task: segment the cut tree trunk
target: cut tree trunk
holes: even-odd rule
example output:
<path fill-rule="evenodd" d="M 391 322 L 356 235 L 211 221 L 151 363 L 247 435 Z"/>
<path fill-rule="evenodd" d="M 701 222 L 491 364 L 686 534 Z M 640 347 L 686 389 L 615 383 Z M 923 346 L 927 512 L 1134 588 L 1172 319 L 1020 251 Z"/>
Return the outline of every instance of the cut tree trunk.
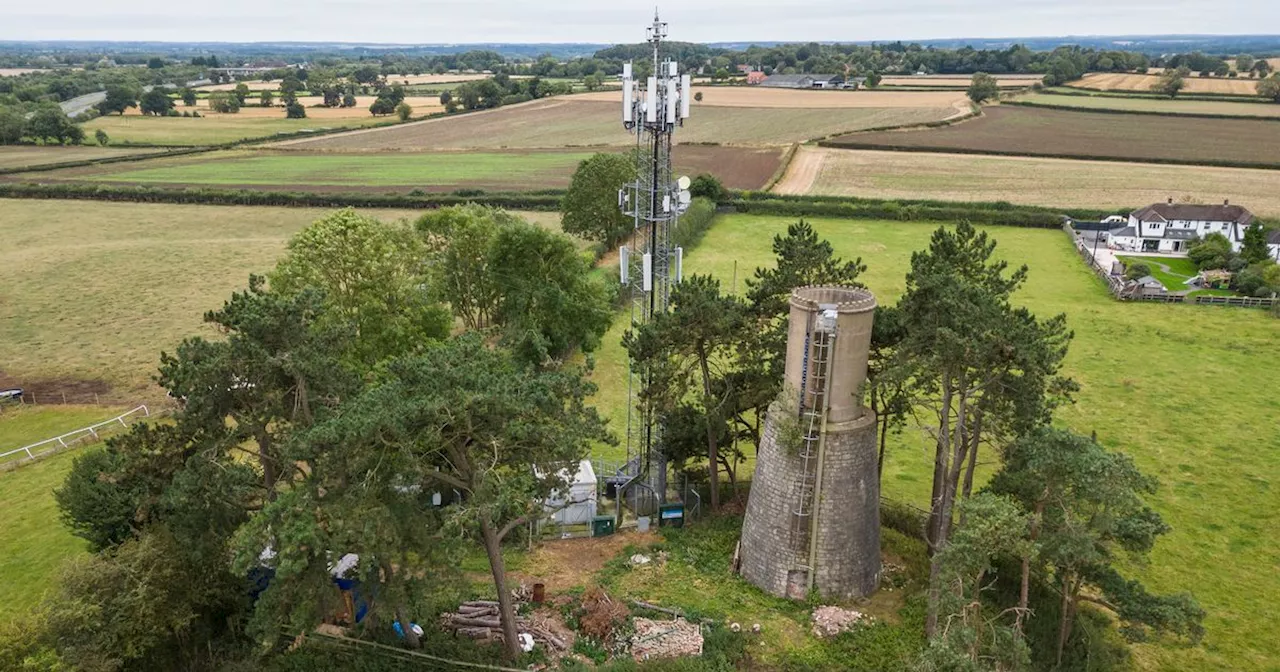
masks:
<path fill-rule="evenodd" d="M 497 592 L 500 617 L 506 652 L 512 661 L 520 656 L 520 648 L 517 635 L 514 609 L 510 593 L 506 588 L 505 567 L 501 552 L 501 541 L 496 531 L 488 520 L 482 520 L 481 527 L 483 541 L 491 567 L 492 574 Z"/>

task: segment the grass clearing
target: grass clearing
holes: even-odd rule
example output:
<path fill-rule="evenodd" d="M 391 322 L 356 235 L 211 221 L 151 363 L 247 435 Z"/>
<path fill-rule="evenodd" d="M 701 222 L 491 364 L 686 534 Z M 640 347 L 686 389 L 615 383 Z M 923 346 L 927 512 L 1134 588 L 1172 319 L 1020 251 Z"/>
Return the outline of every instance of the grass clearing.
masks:
<path fill-rule="evenodd" d="M 86 449 L 75 449 L 8 471 L 0 471 L 0 530 L 0 602 L 9 607 L 0 612 L 0 620 L 23 614 L 50 588 L 62 561 L 86 550 L 85 543 L 71 534 L 59 521 L 59 514 L 52 493 L 61 484 L 75 457 Z M 64 433 L 107 419 L 119 413 L 119 409 L 88 406 L 28 406 L 15 408 L 7 407 L 0 416 L 0 452 Z"/>
<path fill-rule="evenodd" d="M 1067 237 L 1059 231 L 989 227 L 1005 260 L 1030 265 L 1030 279 L 1015 299 L 1043 317 L 1065 311 L 1076 335 L 1065 370 L 1083 386 L 1076 404 L 1059 411 L 1060 422 L 1084 433 L 1096 431 L 1103 444 L 1131 455 L 1145 472 L 1161 479 L 1160 491 L 1149 500 L 1174 529 L 1157 544 L 1149 566 L 1129 569 L 1156 591 L 1192 590 L 1209 613 L 1203 645 L 1193 648 L 1166 641 L 1138 645 L 1134 652 L 1143 670 L 1271 670 L 1280 656 L 1280 643 L 1270 636 L 1270 624 L 1280 618 L 1280 573 L 1268 530 L 1280 529 L 1280 513 L 1268 505 L 1280 480 L 1280 430 L 1270 420 L 1280 409 L 1272 384 L 1280 375 L 1280 361 L 1269 355 L 1280 336 L 1280 321 L 1261 311 L 1203 306 L 1119 303 L 1111 299 L 1104 286 L 1078 260 Z M 815 219 L 810 221 L 842 257 L 861 257 L 870 267 L 863 279 L 884 303 L 902 294 L 911 252 L 924 248 L 936 224 Z M 686 256 L 686 273 L 713 273 L 728 287 L 736 269 L 739 293 L 754 268 L 771 262 L 771 240 L 795 218 L 734 215 L 720 218 L 699 247 Z M 892 442 L 883 480 L 884 495 L 921 506 L 928 498 L 931 462 L 923 436 L 910 432 Z M 603 388 L 594 401 L 617 428 L 625 426 L 625 358 L 616 340 L 624 327 L 616 323 L 597 356 L 596 380 Z M 1188 381 L 1212 381 L 1220 393 L 1210 394 Z"/>
<path fill-rule="evenodd" d="M 1118 259 L 1125 263 L 1126 268 L 1137 263 L 1146 264 L 1150 270 L 1152 277 L 1156 278 L 1170 292 L 1184 291 L 1188 289 L 1187 282 L 1200 273 L 1188 259 L 1117 255 Z"/>
<path fill-rule="evenodd" d="M 1114 110 L 1132 112 L 1148 112 L 1168 114 L 1248 116 L 1255 117 L 1280 117 L 1280 105 L 1262 102 L 1254 103 L 1243 103 L 1230 101 L 1188 100 L 1091 95 L 1056 95 L 1052 93 L 1031 93 L 1016 98 L 1018 102 L 1028 104 L 1062 106 L 1092 110 Z"/>
<path fill-rule="evenodd" d="M 281 143 L 289 148 L 313 150 L 377 150 L 390 151 L 446 149 L 548 148 L 614 146 L 632 143 L 620 120 L 618 103 L 557 97 L 476 113 L 463 114 L 392 127 Z M 826 109 L 822 108 L 720 107 L 704 105 L 696 107 L 677 136 L 678 143 L 713 143 L 754 146 L 778 146 L 860 130 L 944 120 L 957 112 L 952 106 Z"/>
<path fill-rule="evenodd" d="M 82 125 L 89 137 L 97 130 L 104 130 L 109 136 L 113 144 L 141 144 L 167 146 L 196 146 L 222 144 L 246 139 L 338 128 L 357 128 L 388 121 L 385 117 L 373 117 L 367 113 L 357 117 L 328 119 L 285 119 L 283 109 L 276 108 L 270 116 L 257 116 L 253 114 L 211 114 L 197 118 L 169 117 L 155 117 L 136 115 L 114 115 L 96 118 Z"/>
<path fill-rule="evenodd" d="M 789 193 L 898 199 L 928 199 L 981 202 L 1007 201 L 1015 204 L 1070 208 L 1135 208 L 1172 198 L 1212 203 L 1229 199 L 1264 217 L 1280 217 L 1280 171 L 1079 160 L 801 147 L 780 187 L 790 187 Z M 809 175 L 792 175 L 806 169 Z"/>
<path fill-rule="evenodd" d="M 1273 148 L 1280 146 L 1280 123 L 1262 120 L 1133 115 L 1006 106 L 986 108 L 982 117 L 949 126 L 922 130 L 857 133 L 829 141 L 832 146 L 852 148 L 1002 154 L 1086 159 L 1091 158 L 1197 164 L 1224 164 L 1280 168 L 1280 160 Z"/>

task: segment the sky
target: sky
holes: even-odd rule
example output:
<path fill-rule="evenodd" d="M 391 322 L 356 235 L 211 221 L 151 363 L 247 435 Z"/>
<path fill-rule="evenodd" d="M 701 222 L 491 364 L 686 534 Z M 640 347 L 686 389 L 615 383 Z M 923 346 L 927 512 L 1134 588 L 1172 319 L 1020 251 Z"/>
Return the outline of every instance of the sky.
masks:
<path fill-rule="evenodd" d="M 549 42 L 620 43 L 641 41 L 653 10 L 647 3 L 623 3 L 607 0 L 433 0 L 223 0 L 200 2 L 177 0 L 63 0 L 47 4 L 25 0 L 0 0 L 0 40 L 222 41 L 227 42 L 285 41 L 411 43 Z M 1280 27 L 1280 1 L 1267 0 L 990 0 L 686 0 L 662 3 L 662 18 L 670 23 L 670 39 L 699 42 L 780 41 L 832 41 L 1146 34 L 1256 34 Z"/>

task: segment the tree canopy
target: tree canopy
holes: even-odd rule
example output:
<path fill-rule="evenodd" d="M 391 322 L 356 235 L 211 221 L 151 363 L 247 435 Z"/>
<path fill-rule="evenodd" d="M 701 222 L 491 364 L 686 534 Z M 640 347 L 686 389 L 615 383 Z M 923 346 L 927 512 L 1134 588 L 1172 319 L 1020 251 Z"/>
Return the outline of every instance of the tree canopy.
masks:
<path fill-rule="evenodd" d="M 611 250 L 632 234 L 635 225 L 633 219 L 623 213 L 619 207 L 618 194 L 620 189 L 636 179 L 635 163 L 627 155 L 599 153 L 583 161 L 574 173 L 561 205 L 563 230 L 568 233 L 601 243 Z"/>

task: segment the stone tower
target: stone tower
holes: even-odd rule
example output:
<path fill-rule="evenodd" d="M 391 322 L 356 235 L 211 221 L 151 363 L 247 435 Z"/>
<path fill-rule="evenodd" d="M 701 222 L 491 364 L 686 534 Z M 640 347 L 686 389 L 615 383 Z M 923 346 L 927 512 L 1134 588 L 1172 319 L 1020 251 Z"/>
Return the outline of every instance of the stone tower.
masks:
<path fill-rule="evenodd" d="M 846 287 L 803 287 L 791 293 L 784 391 L 766 418 L 740 542 L 740 573 L 750 582 L 775 595 L 801 599 L 813 588 L 825 597 L 849 599 L 869 595 L 877 589 L 881 571 L 879 505 L 875 415 L 861 403 L 866 374 L 876 298 L 866 290 Z"/>

